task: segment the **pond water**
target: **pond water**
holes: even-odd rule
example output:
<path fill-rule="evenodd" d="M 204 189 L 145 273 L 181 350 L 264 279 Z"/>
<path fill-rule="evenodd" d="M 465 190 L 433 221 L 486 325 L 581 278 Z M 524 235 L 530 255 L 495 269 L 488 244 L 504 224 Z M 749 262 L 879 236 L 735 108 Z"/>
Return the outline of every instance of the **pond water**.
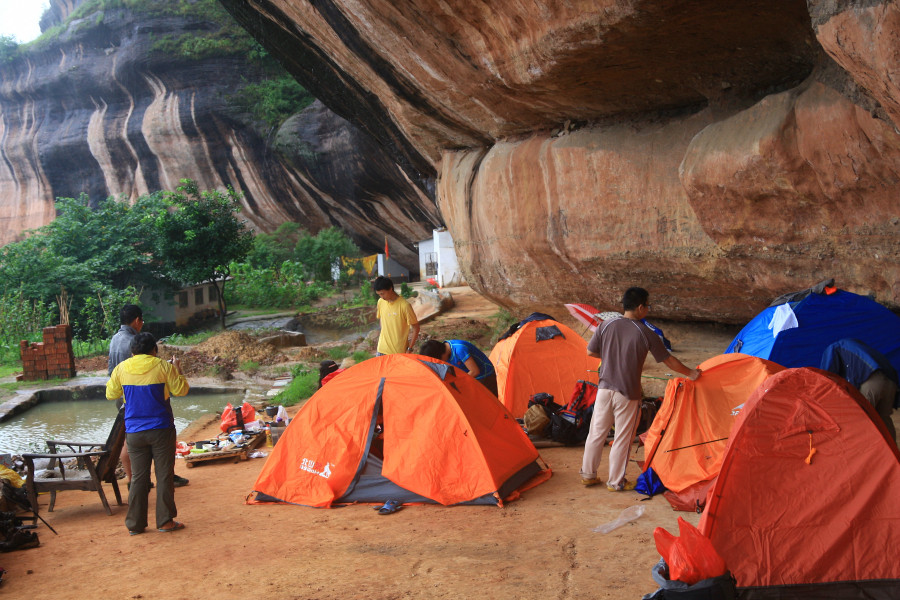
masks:
<path fill-rule="evenodd" d="M 20 454 L 24 452 L 47 452 L 45 441 L 49 439 L 62 441 L 105 442 L 116 415 L 115 402 L 99 399 L 97 400 L 45 401 L 0 424 L 0 453 Z M 176 428 L 180 432 L 196 419 L 206 414 L 221 412 L 227 403 L 240 403 L 245 395 L 240 392 L 229 394 L 189 394 L 184 397 L 172 397 L 172 404 Z"/>

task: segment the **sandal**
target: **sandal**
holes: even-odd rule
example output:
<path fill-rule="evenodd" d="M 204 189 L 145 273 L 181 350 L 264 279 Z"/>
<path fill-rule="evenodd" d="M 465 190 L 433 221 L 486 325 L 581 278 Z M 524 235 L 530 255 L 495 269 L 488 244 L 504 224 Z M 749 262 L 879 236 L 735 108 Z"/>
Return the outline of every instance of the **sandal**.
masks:
<path fill-rule="evenodd" d="M 159 532 L 167 533 L 177 531 L 185 528 L 185 526 L 182 522 L 172 521 L 174 525 L 170 528 L 158 528 Z"/>
<path fill-rule="evenodd" d="M 402 509 L 402 502 L 398 500 L 387 500 L 382 506 L 378 508 L 378 514 L 382 515 L 386 515 L 394 513 Z"/>
<path fill-rule="evenodd" d="M 145 531 L 143 530 L 129 530 L 129 534 L 132 536 L 138 535 L 143 533 Z"/>

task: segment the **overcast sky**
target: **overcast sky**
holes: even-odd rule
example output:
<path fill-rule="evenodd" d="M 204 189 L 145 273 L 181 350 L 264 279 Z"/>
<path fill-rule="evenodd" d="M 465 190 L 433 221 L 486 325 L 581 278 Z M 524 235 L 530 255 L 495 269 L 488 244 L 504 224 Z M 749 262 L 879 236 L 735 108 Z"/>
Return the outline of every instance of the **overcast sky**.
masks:
<path fill-rule="evenodd" d="M 48 0 L 0 0 L 0 35 L 13 36 L 20 44 L 31 41 L 40 35 L 39 21 L 42 14 L 49 5 Z"/>

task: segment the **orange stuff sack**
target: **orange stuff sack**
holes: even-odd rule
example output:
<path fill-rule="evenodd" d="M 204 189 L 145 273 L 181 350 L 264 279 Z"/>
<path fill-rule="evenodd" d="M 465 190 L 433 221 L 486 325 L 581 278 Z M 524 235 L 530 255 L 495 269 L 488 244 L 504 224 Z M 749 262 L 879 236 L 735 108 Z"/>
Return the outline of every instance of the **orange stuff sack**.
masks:
<path fill-rule="evenodd" d="M 692 586 L 702 580 L 717 577 L 723 575 L 727 569 L 724 561 L 714 548 L 710 540 L 696 528 L 679 516 L 678 520 L 680 537 L 675 537 L 662 527 L 658 527 L 653 531 L 657 549 L 669 567 L 670 579 L 680 581 Z"/>
<path fill-rule="evenodd" d="M 229 402 L 226 406 L 223 412 L 220 428 L 223 432 L 227 432 L 231 429 L 237 427 L 237 417 L 233 406 Z M 256 410 L 249 404 L 244 402 L 241 408 L 241 414 L 243 419 L 243 423 L 247 423 L 256 421 Z"/>

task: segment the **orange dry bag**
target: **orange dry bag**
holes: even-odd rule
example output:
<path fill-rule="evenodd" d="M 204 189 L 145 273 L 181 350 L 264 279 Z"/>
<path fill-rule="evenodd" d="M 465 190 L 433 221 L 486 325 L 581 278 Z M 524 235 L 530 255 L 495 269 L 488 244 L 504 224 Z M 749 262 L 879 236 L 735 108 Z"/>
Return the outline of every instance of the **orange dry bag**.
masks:
<path fill-rule="evenodd" d="M 227 432 L 231 429 L 238 428 L 237 415 L 232 405 L 229 402 L 226 406 L 222 414 L 222 420 L 220 428 L 223 432 Z M 242 419 L 240 428 L 243 429 L 243 424 L 256 421 L 256 410 L 248 403 L 245 401 L 241 407 L 241 415 Z"/>
<path fill-rule="evenodd" d="M 702 580 L 720 576 L 726 572 L 726 566 L 724 561 L 714 548 L 710 540 L 696 528 L 679 516 L 678 520 L 680 533 L 680 537 L 675 537 L 663 528 L 657 527 L 654 532 L 654 536 L 658 551 L 665 561 L 669 568 L 670 579 L 680 581 L 692 585 Z"/>

